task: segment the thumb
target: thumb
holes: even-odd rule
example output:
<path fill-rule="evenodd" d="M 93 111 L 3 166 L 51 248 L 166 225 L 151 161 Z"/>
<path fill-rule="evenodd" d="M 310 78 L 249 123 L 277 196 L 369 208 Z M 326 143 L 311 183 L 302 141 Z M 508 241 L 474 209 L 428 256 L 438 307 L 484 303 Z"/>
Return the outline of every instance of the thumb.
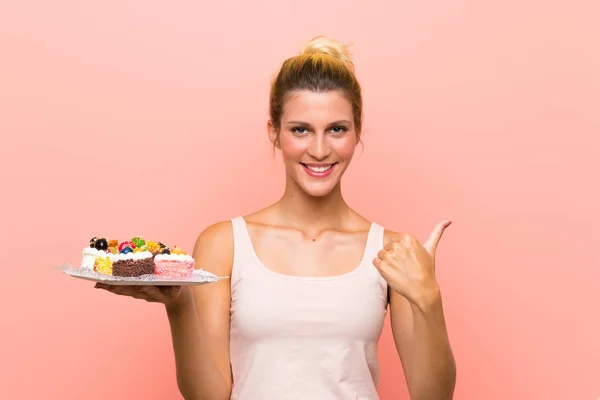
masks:
<path fill-rule="evenodd" d="M 423 246 L 432 257 L 434 257 L 435 252 L 439 242 L 445 230 L 451 223 L 451 221 L 445 221 L 440 223 L 436 226 Z"/>

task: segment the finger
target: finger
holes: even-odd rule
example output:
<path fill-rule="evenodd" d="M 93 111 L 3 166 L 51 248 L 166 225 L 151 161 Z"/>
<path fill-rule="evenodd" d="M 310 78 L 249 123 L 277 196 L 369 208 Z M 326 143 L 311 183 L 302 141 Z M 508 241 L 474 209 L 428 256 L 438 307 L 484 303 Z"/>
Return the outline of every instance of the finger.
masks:
<path fill-rule="evenodd" d="M 373 259 L 373 263 L 376 268 L 382 277 L 385 277 L 386 275 L 386 263 L 383 261 L 378 257 L 377 257 Z"/>
<path fill-rule="evenodd" d="M 423 246 L 432 257 L 433 257 L 437 248 L 439 242 L 445 230 L 451 223 L 451 221 L 445 221 L 440 223 L 436 226 Z"/>
<path fill-rule="evenodd" d="M 402 242 L 407 235 L 406 233 L 399 233 L 395 235 L 390 237 L 388 243 L 401 242 Z"/>
<path fill-rule="evenodd" d="M 114 294 L 133 297 L 132 295 L 138 291 L 136 287 L 135 286 L 107 285 L 102 285 L 101 288 L 106 290 Z"/>
<path fill-rule="evenodd" d="M 103 289 L 111 291 L 118 288 L 122 288 L 124 286 L 114 285 L 103 283 L 97 282 L 95 285 L 96 289 L 97 288 Z"/>
<path fill-rule="evenodd" d="M 388 251 L 386 250 L 380 250 L 377 254 L 377 258 L 381 259 L 379 260 L 384 260 L 386 259 L 388 255 Z"/>
<path fill-rule="evenodd" d="M 131 295 L 133 291 L 132 291 L 131 287 L 127 286 L 113 285 L 107 285 L 104 289 L 114 294 L 127 296 Z"/>
<path fill-rule="evenodd" d="M 374 266 L 379 270 L 381 265 L 383 261 L 378 257 L 377 257 L 375 258 L 374 258 L 372 262 L 373 262 Z"/>
<path fill-rule="evenodd" d="M 110 285 L 105 284 L 98 282 L 95 284 L 95 288 L 104 289 L 108 289 Z"/>
<path fill-rule="evenodd" d="M 384 250 L 386 250 L 390 252 L 399 250 L 400 249 L 403 247 L 402 242 L 402 240 L 398 239 L 400 240 L 388 241 L 384 246 Z"/>
<path fill-rule="evenodd" d="M 182 286 L 172 286 L 168 288 L 168 294 L 171 299 L 177 298 L 180 294 L 182 290 Z"/>
<path fill-rule="evenodd" d="M 170 296 L 169 296 L 168 292 L 166 293 L 161 290 L 161 288 L 154 286 L 141 286 L 140 291 L 144 293 L 147 296 L 155 301 L 162 302 L 164 302 L 168 300 Z"/>
<path fill-rule="evenodd" d="M 373 264 L 377 269 L 379 271 L 381 275 L 385 277 L 390 272 L 392 268 L 388 262 L 380 259 L 381 258 L 377 257 L 372 260 Z"/>
<path fill-rule="evenodd" d="M 145 300 L 150 302 L 154 302 L 155 300 L 148 296 L 148 295 L 141 291 L 131 292 L 130 296 L 136 299 Z"/>
<path fill-rule="evenodd" d="M 123 296 L 131 297 L 136 299 L 145 300 L 149 302 L 157 302 L 161 301 L 151 294 L 146 293 L 143 289 L 145 286 L 130 285 L 128 286 L 109 286 L 108 291 L 115 294 Z"/>

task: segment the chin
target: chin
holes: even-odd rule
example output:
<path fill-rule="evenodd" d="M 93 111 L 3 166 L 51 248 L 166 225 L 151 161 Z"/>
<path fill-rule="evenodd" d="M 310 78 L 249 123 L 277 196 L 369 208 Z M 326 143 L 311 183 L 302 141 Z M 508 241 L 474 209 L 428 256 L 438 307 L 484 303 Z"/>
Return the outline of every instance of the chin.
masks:
<path fill-rule="evenodd" d="M 331 193 L 332 190 L 307 190 L 305 191 L 310 197 L 319 198 L 323 198 L 327 196 Z"/>
<path fill-rule="evenodd" d="M 329 195 L 333 191 L 337 184 L 337 183 L 334 184 L 330 183 L 328 184 L 324 182 L 316 184 L 312 182 L 305 184 L 301 184 L 299 185 L 306 194 L 312 197 L 325 197 Z"/>
<path fill-rule="evenodd" d="M 319 198 L 325 197 L 329 195 L 338 187 L 340 180 L 345 168 L 338 171 L 334 171 L 334 173 L 327 177 L 323 178 L 310 177 L 301 167 L 299 171 L 295 171 L 290 177 L 295 183 L 298 189 L 302 191 L 310 197 Z"/>

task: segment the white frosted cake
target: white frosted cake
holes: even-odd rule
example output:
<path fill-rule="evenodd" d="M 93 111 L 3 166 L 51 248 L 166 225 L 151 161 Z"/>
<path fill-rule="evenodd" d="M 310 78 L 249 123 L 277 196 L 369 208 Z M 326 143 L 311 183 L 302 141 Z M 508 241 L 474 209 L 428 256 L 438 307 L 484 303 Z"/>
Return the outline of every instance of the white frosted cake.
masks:
<path fill-rule="evenodd" d="M 90 247 L 86 247 L 83 251 L 82 257 L 81 268 L 86 270 L 93 271 L 97 256 L 98 257 L 106 257 L 108 252 Z"/>

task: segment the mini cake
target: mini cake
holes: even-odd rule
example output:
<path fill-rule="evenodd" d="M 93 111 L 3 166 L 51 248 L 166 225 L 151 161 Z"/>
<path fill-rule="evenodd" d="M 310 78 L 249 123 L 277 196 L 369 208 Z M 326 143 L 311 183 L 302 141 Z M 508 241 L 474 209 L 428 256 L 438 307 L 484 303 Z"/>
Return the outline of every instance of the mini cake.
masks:
<path fill-rule="evenodd" d="M 96 270 L 95 266 L 98 258 L 106 258 L 108 247 L 108 241 L 104 238 L 95 237 L 91 239 L 88 247 L 84 248 L 82 256 L 81 268 L 89 271 Z M 106 262 L 105 259 L 99 263 Z"/>
<path fill-rule="evenodd" d="M 184 252 L 179 246 L 176 246 L 172 249 L 165 248 L 161 254 L 157 254 L 154 258 L 155 268 L 155 274 L 159 276 L 171 278 L 185 278 L 190 276 L 194 270 L 195 262 L 194 258 Z"/>
<path fill-rule="evenodd" d="M 144 275 L 152 274 L 155 272 L 155 268 L 152 253 L 147 251 L 136 252 L 130 251 L 122 251 L 118 254 L 112 255 L 112 275 L 124 277 L 138 277 Z"/>
<path fill-rule="evenodd" d="M 93 271 L 97 256 L 106 255 L 105 251 L 98 250 L 92 247 L 87 247 L 83 249 L 82 257 L 81 268 L 89 271 Z"/>

